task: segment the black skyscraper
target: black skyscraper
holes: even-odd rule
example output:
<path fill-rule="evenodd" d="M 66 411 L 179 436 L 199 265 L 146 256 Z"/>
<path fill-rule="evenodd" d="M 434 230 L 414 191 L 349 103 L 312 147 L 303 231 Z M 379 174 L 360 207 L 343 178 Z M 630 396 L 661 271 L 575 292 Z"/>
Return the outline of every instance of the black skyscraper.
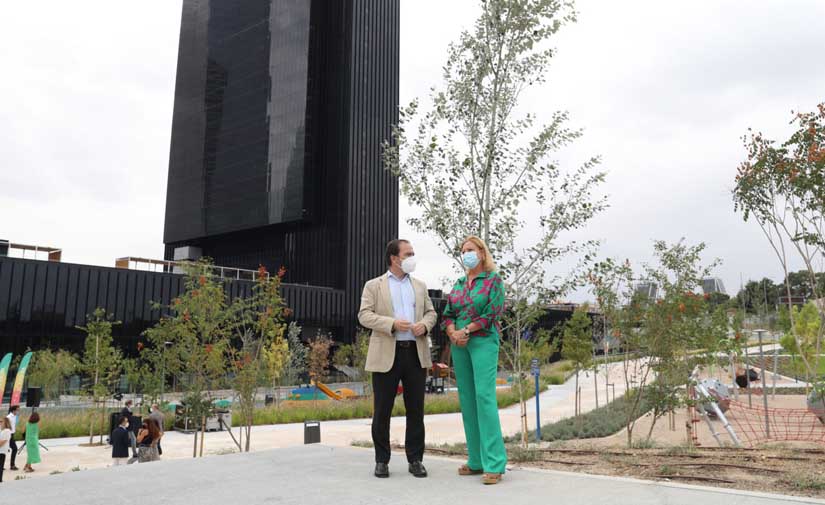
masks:
<path fill-rule="evenodd" d="M 184 0 L 181 28 L 170 155 L 164 239 L 168 260 L 188 249 L 212 258 L 217 265 L 255 269 L 262 264 L 273 272 L 283 265 L 287 270 L 285 282 L 319 287 L 311 292 L 345 334 L 352 332 L 362 284 L 384 270 L 383 248 L 398 232 L 398 182 L 381 165 L 381 143 L 390 137 L 391 125 L 397 121 L 399 78 L 399 0 Z"/>

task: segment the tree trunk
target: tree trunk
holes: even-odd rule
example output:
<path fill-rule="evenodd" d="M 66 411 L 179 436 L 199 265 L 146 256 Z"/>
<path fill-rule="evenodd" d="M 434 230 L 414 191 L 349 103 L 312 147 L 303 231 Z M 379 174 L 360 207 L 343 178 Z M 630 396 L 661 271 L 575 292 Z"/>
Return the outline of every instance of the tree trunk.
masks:
<path fill-rule="evenodd" d="M 203 457 L 203 453 L 205 434 L 206 416 L 202 417 L 201 433 L 200 448 L 199 453 L 199 457 Z"/>
<path fill-rule="evenodd" d="M 105 402 L 101 409 L 101 414 L 100 435 L 99 442 L 101 446 L 103 443 L 104 434 L 105 430 L 105 423 L 106 413 Z"/>
<path fill-rule="evenodd" d="M 578 409 L 579 403 L 578 404 L 579 396 L 579 371 L 577 367 L 576 371 L 575 382 L 575 394 L 574 417 L 578 417 L 579 413 L 579 407 Z"/>
<path fill-rule="evenodd" d="M 599 408 L 598 384 L 597 377 L 598 377 L 597 368 L 594 368 L 594 381 L 595 403 L 595 408 Z"/>
<path fill-rule="evenodd" d="M 658 417 L 656 410 L 654 410 L 654 413 L 650 428 L 647 434 L 646 440 L 649 442 L 651 438 L 652 434 L 653 431 L 657 421 Z"/>
<path fill-rule="evenodd" d="M 198 430 L 193 431 L 193 458 L 197 457 L 198 437 Z"/>
<path fill-rule="evenodd" d="M 90 432 L 89 445 L 93 444 L 94 435 L 94 431 L 93 427 L 94 423 L 94 417 L 93 412 L 94 411 L 90 412 L 89 420 L 90 424 Z"/>

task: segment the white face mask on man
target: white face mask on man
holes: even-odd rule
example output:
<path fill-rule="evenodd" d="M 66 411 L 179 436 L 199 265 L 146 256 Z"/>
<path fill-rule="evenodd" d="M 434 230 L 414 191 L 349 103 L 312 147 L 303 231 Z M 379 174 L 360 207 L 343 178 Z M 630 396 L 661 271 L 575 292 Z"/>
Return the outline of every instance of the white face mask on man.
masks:
<path fill-rule="evenodd" d="M 401 268 L 404 273 L 409 274 L 414 273 L 416 266 L 416 260 L 415 256 L 410 256 L 401 261 Z"/>

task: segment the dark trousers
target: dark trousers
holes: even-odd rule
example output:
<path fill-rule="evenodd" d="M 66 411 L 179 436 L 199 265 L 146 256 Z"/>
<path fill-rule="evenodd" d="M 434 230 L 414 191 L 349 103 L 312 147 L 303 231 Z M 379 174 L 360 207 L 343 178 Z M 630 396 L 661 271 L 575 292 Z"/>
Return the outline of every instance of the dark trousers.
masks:
<path fill-rule="evenodd" d="M 2 482 L 4 466 L 6 457 L 5 453 L 1 454 L 0 455 L 0 482 Z"/>
<path fill-rule="evenodd" d="M 395 359 L 391 369 L 385 373 L 373 372 L 374 412 L 372 423 L 372 437 L 374 445 L 376 462 L 389 463 L 391 454 L 390 443 L 390 420 L 399 382 L 403 385 L 403 395 L 406 412 L 406 426 L 405 447 L 408 462 L 422 461 L 425 447 L 424 401 L 426 370 L 421 367 L 415 342 L 397 342 L 396 347 Z"/>
<path fill-rule="evenodd" d="M 11 454 L 10 459 L 10 469 L 15 467 L 15 462 L 18 451 L 18 447 L 15 440 L 14 434 L 12 434 L 10 441 Z"/>

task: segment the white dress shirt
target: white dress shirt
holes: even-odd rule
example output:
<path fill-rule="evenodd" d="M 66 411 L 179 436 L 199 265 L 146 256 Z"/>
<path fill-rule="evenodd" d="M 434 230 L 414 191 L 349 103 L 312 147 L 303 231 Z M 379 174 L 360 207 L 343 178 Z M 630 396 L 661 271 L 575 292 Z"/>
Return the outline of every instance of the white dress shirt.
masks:
<path fill-rule="evenodd" d="M 403 319 L 411 323 L 415 323 L 415 294 L 409 274 L 399 279 L 390 270 L 387 274 L 394 314 L 395 319 Z M 403 332 L 399 331 L 393 331 L 397 341 L 415 341 L 415 337 L 411 330 Z"/>

